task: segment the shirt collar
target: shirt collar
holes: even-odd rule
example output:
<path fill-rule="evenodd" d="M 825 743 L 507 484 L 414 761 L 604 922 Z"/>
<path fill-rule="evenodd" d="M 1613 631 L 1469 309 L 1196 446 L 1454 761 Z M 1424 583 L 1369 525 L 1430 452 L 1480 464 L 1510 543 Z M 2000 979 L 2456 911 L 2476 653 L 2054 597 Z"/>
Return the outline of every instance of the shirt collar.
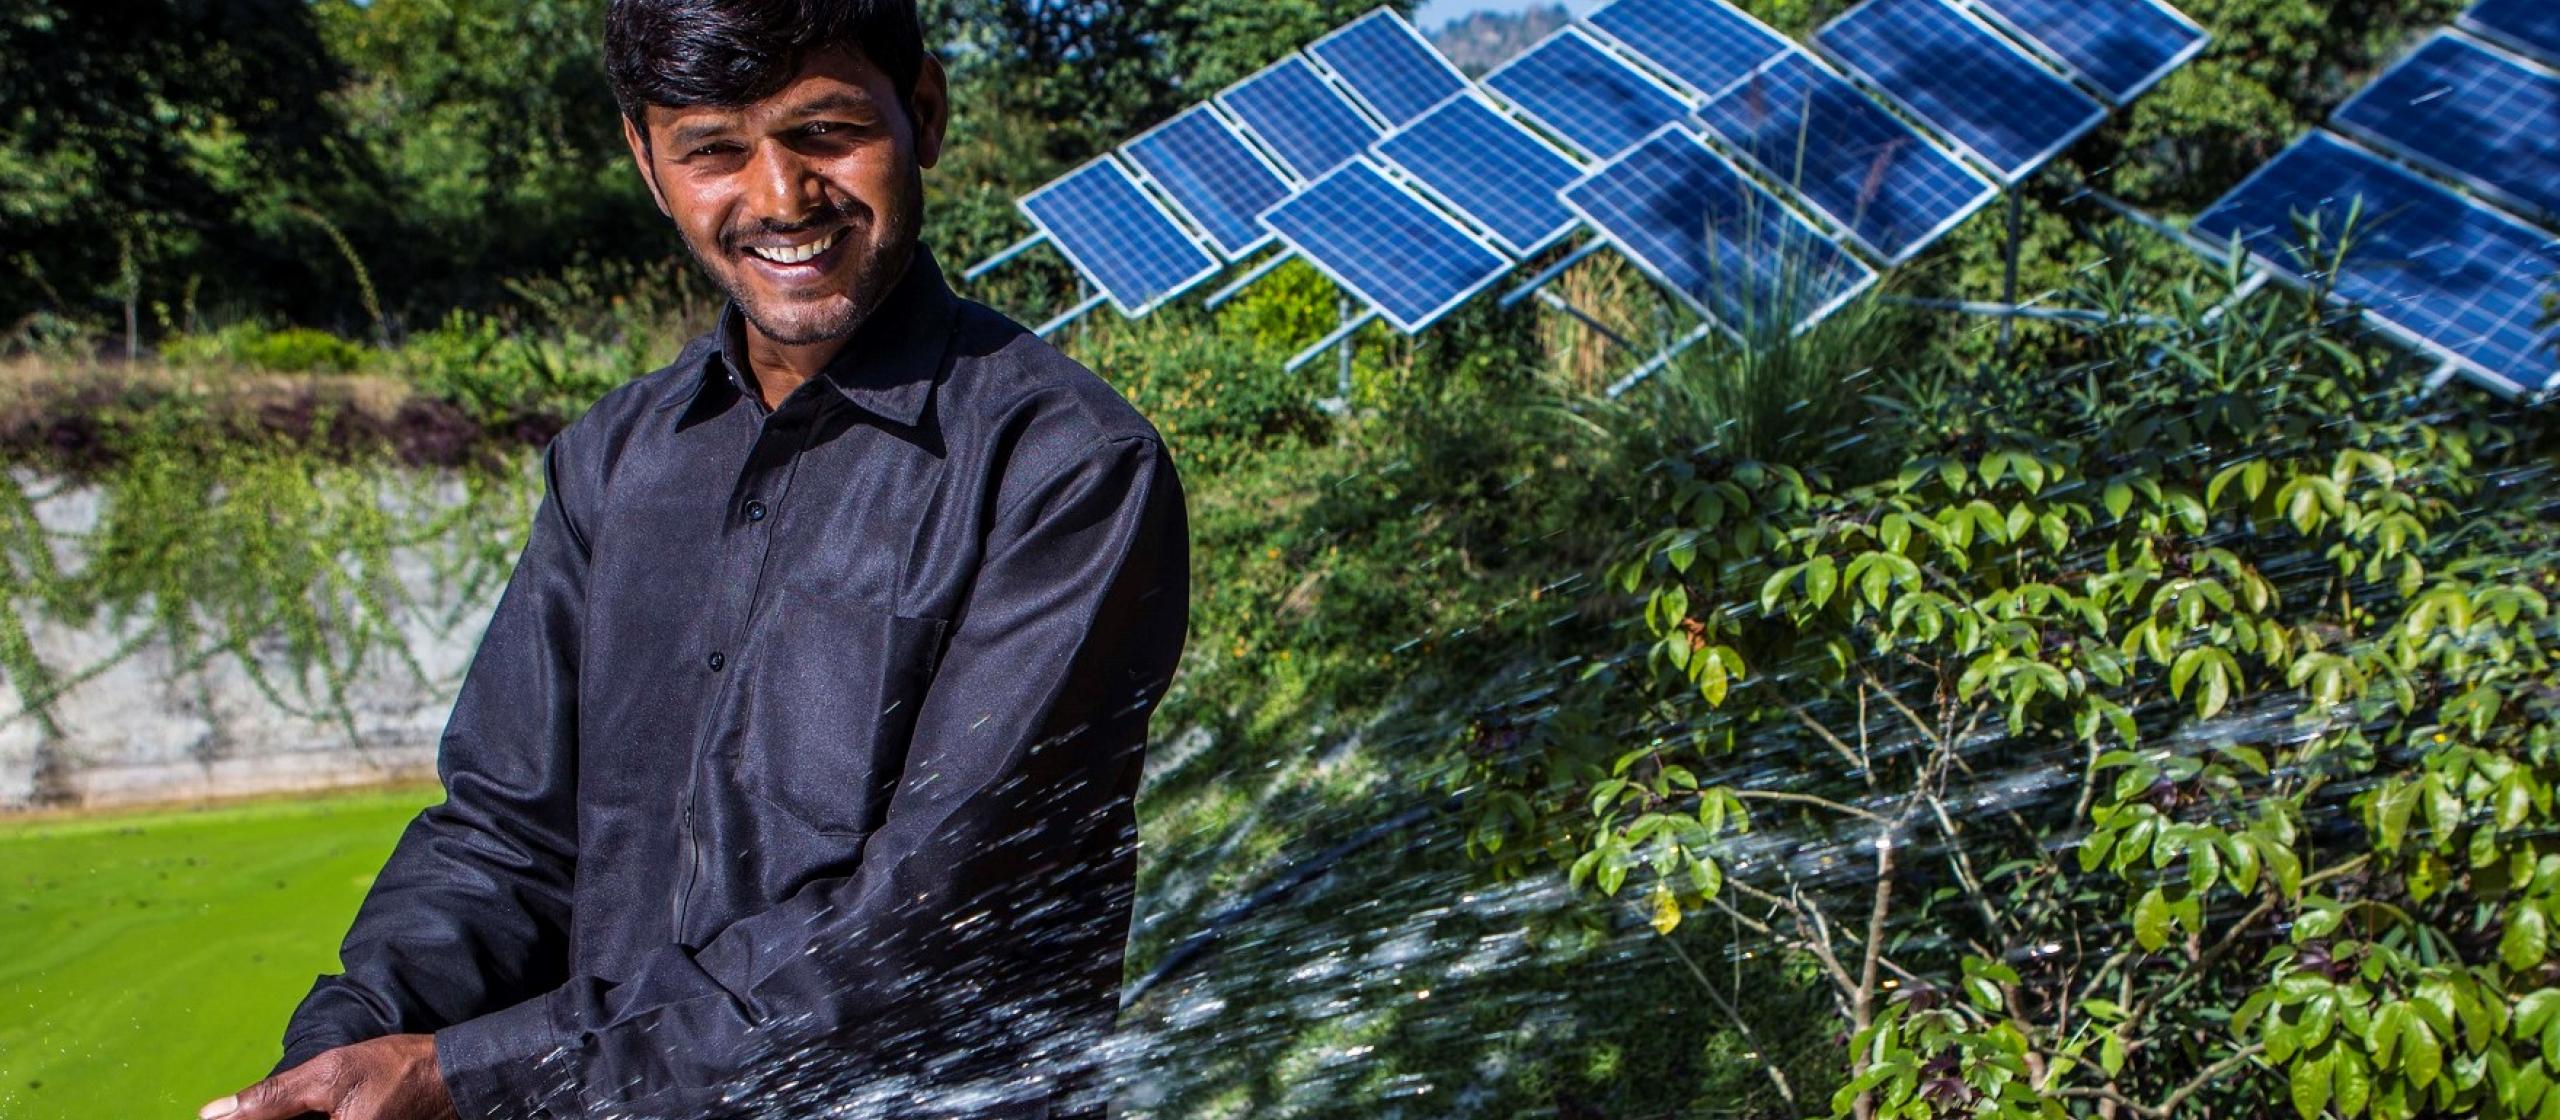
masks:
<path fill-rule="evenodd" d="M 957 311 L 957 297 L 951 292 L 929 248 L 918 242 L 902 278 L 821 374 L 850 404 L 903 426 L 915 427 L 921 419 L 939 374 Z M 725 304 L 712 333 L 697 342 L 702 352 L 700 374 L 687 380 L 686 389 L 661 407 L 672 408 L 694 401 L 712 384 L 741 397 L 750 390 L 742 348 L 743 314 L 734 300 Z M 697 410 L 685 409 L 680 425 Z"/>

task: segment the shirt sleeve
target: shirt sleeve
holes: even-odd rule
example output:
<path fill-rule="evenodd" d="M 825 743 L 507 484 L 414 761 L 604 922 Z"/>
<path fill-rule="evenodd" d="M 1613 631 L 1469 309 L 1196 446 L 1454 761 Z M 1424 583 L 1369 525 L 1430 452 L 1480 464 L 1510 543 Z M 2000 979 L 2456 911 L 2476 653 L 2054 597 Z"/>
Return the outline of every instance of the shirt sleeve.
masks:
<path fill-rule="evenodd" d="M 1100 441 L 1027 491 L 1005 497 L 988 534 L 983 560 L 919 710 L 896 792 L 852 873 L 814 881 L 788 899 L 731 924 L 698 950 L 670 943 L 648 955 L 620 984 L 577 975 L 537 1000 L 438 1032 L 439 1056 L 462 1117 L 711 1116 L 724 1100 L 797 1093 L 813 1110 L 866 1099 L 895 1116 L 928 1099 L 946 1107 L 995 1079 L 1048 1092 L 1051 1074 L 1071 1084 L 1114 1015 L 1135 883 L 1135 805 L 1147 719 L 1169 684 L 1188 626 L 1187 519 L 1179 481 L 1160 441 L 1134 435 Z"/>
<path fill-rule="evenodd" d="M 288 1021 L 279 1072 L 335 1047 L 396 1033 L 423 1033 L 507 1006 L 556 986 L 566 972 L 566 936 L 574 855 L 574 709 L 586 547 L 562 505 L 558 441 L 544 457 L 545 491 L 522 552 L 464 680 L 438 750 L 438 770 L 447 798 L 414 817 L 372 884 L 339 950 L 343 974 L 321 976 Z"/>

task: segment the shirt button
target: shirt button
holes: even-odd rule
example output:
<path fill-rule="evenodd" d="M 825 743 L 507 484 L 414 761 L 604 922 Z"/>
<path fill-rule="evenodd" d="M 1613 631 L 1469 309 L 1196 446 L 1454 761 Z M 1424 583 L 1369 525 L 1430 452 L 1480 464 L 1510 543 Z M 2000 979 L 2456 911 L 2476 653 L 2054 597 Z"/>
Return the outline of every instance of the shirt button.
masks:
<path fill-rule="evenodd" d="M 714 651 L 709 654 L 706 660 L 707 665 L 710 670 L 716 672 L 722 669 L 725 663 L 724 655 L 720 652 Z"/>
<path fill-rule="evenodd" d="M 759 500 L 750 500 L 745 507 L 745 516 L 749 522 L 759 522 L 765 518 L 767 513 L 767 507 Z"/>

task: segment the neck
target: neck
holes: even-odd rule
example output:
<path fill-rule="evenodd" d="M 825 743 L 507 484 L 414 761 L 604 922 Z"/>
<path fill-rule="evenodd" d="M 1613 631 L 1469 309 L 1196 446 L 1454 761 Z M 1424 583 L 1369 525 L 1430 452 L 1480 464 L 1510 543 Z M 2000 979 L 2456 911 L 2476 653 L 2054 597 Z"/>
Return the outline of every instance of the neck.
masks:
<path fill-rule="evenodd" d="M 799 386 L 820 374 L 850 341 L 851 335 L 803 344 L 789 344 L 772 340 L 748 320 L 744 327 L 746 357 L 750 375 L 768 411 L 776 409 Z"/>

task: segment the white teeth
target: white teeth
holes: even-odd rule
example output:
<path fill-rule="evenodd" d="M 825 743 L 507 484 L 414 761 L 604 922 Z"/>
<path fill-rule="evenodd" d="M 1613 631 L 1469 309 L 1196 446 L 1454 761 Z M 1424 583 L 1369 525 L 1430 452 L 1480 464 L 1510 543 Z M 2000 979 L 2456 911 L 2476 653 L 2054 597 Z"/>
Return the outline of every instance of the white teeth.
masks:
<path fill-rule="evenodd" d="M 787 247 L 751 247 L 750 251 L 766 260 L 784 264 L 802 263 L 812 259 L 829 249 L 844 232 L 840 229 L 829 234 L 818 241 L 799 246 Z"/>

